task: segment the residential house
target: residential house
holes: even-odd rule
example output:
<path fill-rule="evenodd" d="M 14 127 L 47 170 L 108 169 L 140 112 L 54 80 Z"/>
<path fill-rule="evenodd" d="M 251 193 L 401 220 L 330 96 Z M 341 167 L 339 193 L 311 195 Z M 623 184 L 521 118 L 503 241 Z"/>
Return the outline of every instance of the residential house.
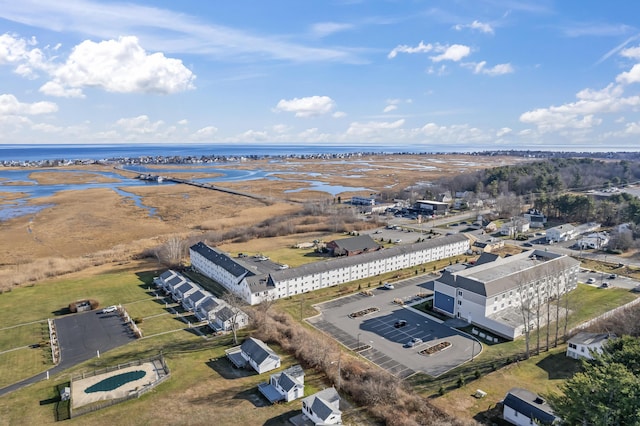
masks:
<path fill-rule="evenodd" d="M 258 388 L 261 393 L 272 403 L 283 401 L 289 402 L 302 397 L 304 394 L 304 371 L 300 365 L 295 365 L 281 372 L 272 374 L 268 383 L 261 383 Z"/>
<path fill-rule="evenodd" d="M 197 284 L 196 284 L 189 280 L 188 280 L 174 288 L 171 294 L 174 301 L 182 303 L 183 300 L 191 294 L 201 289 Z"/>
<path fill-rule="evenodd" d="M 577 278 L 580 262 L 568 256 L 540 250 L 530 250 L 504 258 L 488 253 L 483 253 L 475 264 L 460 270 L 445 269 L 440 277 L 434 281 L 434 309 L 450 317 L 466 319 L 470 324 L 474 324 L 499 336 L 509 339 L 514 339 L 523 333 L 524 324 L 521 306 L 532 306 L 536 303 L 545 303 L 550 299 L 577 288 Z"/>
<path fill-rule="evenodd" d="M 179 286 L 185 283 L 188 280 L 182 275 L 173 271 L 170 271 L 174 273 L 166 279 L 159 280 L 161 289 L 167 294 L 173 294 L 174 290 Z"/>
<path fill-rule="evenodd" d="M 373 240 L 370 235 L 365 234 L 357 236 L 343 239 L 334 240 L 326 244 L 326 248 L 335 256 L 352 256 L 368 252 L 376 251 L 383 248 Z"/>
<path fill-rule="evenodd" d="M 302 409 L 303 417 L 306 417 L 316 425 L 341 424 L 342 423 L 340 407 L 340 397 L 335 388 L 331 387 L 316 393 L 302 400 Z"/>
<path fill-rule="evenodd" d="M 188 311 L 196 312 L 198 306 L 208 298 L 212 297 L 211 293 L 199 287 L 196 291 L 192 292 L 182 299 L 182 306 Z"/>
<path fill-rule="evenodd" d="M 568 345 L 567 348 L 566 356 L 576 359 L 582 358 L 593 359 L 594 353 L 602 353 L 604 344 L 605 345 L 610 339 L 618 337 L 616 335 L 609 333 L 599 333 L 579 332 L 567 341 Z"/>
<path fill-rule="evenodd" d="M 197 318 L 201 321 L 209 321 L 207 322 L 215 321 L 215 313 L 224 306 L 220 300 L 212 296 L 204 299 L 197 307 L 194 313 Z"/>
<path fill-rule="evenodd" d="M 560 422 L 560 419 L 555 414 L 552 409 L 544 399 L 534 393 L 522 388 L 512 388 L 506 395 L 502 402 L 503 408 L 503 419 L 516 426 L 545 425 L 552 425 Z"/>
<path fill-rule="evenodd" d="M 530 227 L 529 222 L 521 218 L 518 218 L 508 222 L 503 223 L 500 230 L 501 235 L 507 236 L 514 237 L 518 234 L 528 232 Z"/>
<path fill-rule="evenodd" d="M 220 331 L 231 331 L 234 323 L 236 330 L 246 327 L 249 322 L 249 316 L 243 311 L 226 305 L 215 312 L 214 316 L 215 316 L 214 320 L 210 322 L 210 326 L 215 330 Z"/>
<path fill-rule="evenodd" d="M 261 340 L 249 337 L 239 346 L 226 350 L 227 356 L 234 365 L 239 368 L 244 368 L 248 365 L 260 374 L 280 367 L 280 357 Z"/>
<path fill-rule="evenodd" d="M 607 246 L 609 242 L 609 236 L 604 232 L 598 232 L 589 234 L 577 240 L 576 245 L 581 249 L 601 249 Z"/>
<path fill-rule="evenodd" d="M 576 235 L 576 229 L 573 225 L 569 224 L 564 224 L 548 229 L 546 232 L 546 240 L 549 242 L 555 242 L 568 241 L 574 239 Z"/>
<path fill-rule="evenodd" d="M 530 223 L 530 228 L 543 228 L 545 223 L 547 222 L 547 218 L 540 210 L 534 209 L 529 209 L 528 212 L 523 215 L 526 220 Z"/>

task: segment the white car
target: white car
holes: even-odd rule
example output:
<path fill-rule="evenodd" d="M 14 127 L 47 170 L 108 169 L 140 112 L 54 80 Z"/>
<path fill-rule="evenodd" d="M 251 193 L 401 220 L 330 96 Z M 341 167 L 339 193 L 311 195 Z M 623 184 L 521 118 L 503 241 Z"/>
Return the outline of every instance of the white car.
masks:
<path fill-rule="evenodd" d="M 587 280 L 587 284 L 591 284 L 595 283 L 595 279 L 592 277 Z"/>
<path fill-rule="evenodd" d="M 102 312 L 103 314 L 116 312 L 117 310 L 117 306 L 113 305 L 111 306 L 110 306 L 103 308 Z"/>
<path fill-rule="evenodd" d="M 401 239 L 397 239 L 393 241 L 395 242 L 393 243 L 398 244 L 402 242 L 402 241 Z"/>
<path fill-rule="evenodd" d="M 389 283 L 384 283 L 383 287 L 386 289 L 391 290 L 395 288 L 393 284 Z"/>

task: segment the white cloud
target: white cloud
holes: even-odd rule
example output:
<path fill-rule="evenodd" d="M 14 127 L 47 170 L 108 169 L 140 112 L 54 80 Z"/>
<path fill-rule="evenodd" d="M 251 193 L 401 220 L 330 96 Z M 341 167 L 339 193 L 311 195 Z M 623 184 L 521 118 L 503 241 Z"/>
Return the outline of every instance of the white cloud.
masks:
<path fill-rule="evenodd" d="M 17 65 L 14 71 L 17 74 L 27 78 L 36 78 L 36 70 L 46 68 L 46 62 L 44 53 L 39 48 L 30 48 L 38 43 L 34 36 L 29 40 L 22 38 L 18 38 L 7 33 L 0 35 L 0 65 L 5 64 Z"/>
<path fill-rule="evenodd" d="M 177 124 L 178 124 L 183 126 L 188 125 L 189 121 L 186 119 L 182 119 L 177 122 Z"/>
<path fill-rule="evenodd" d="M 289 100 L 280 100 L 275 108 L 275 111 L 294 112 L 296 117 L 310 117 L 322 115 L 329 113 L 335 108 L 335 102 L 330 97 L 324 96 L 310 96 L 312 97 L 296 98 Z"/>
<path fill-rule="evenodd" d="M 392 50 L 388 55 L 388 58 L 391 59 L 396 57 L 398 53 L 406 53 L 410 54 L 419 53 L 427 53 L 433 50 L 434 46 L 431 44 L 425 44 L 422 40 L 417 47 L 413 47 L 406 45 L 399 45 Z"/>
<path fill-rule="evenodd" d="M 324 37 L 340 32 L 346 31 L 352 29 L 354 25 L 342 23 L 328 22 L 314 24 L 311 28 L 311 32 L 317 37 Z"/>
<path fill-rule="evenodd" d="M 623 84 L 630 84 L 640 82 L 640 64 L 635 64 L 630 71 L 621 73 L 616 77 L 616 81 Z"/>
<path fill-rule="evenodd" d="M 158 51 L 177 53 L 202 54 L 219 59 L 236 59 L 253 60 L 265 58 L 303 62 L 338 61 L 354 63 L 360 61 L 351 49 L 310 47 L 298 42 L 290 42 L 279 36 L 270 37 L 263 34 L 253 34 L 244 30 L 226 26 L 206 23 L 203 19 L 173 10 L 127 2 L 107 2 L 87 0 L 59 1 L 22 0 L 1 3 L 0 18 L 11 21 L 56 32 L 65 31 L 80 34 L 86 34 L 98 39 L 110 39 L 126 34 L 135 34 L 143 40 L 146 47 Z"/>
<path fill-rule="evenodd" d="M 14 95 L 8 94 L 2 94 L 0 97 L 0 116 L 5 115 L 38 115 L 52 113 L 58 111 L 58 107 L 55 103 L 43 101 L 32 103 L 24 103 L 19 101 Z"/>
<path fill-rule="evenodd" d="M 494 33 L 494 29 L 490 24 L 482 22 L 475 20 L 470 24 L 458 24 L 454 26 L 454 29 L 458 31 L 467 28 L 474 30 L 477 30 L 483 33 L 492 34 Z"/>
<path fill-rule="evenodd" d="M 463 64 L 466 66 L 473 69 L 474 74 L 483 74 L 491 76 L 495 76 L 513 73 L 514 69 L 510 63 L 498 64 L 493 67 L 487 68 L 486 65 L 486 61 L 480 61 L 482 62 Z"/>
<path fill-rule="evenodd" d="M 557 131 L 567 129 L 587 129 L 600 124 L 602 120 L 594 115 L 598 114 L 615 112 L 630 108 L 637 108 L 640 104 L 640 96 L 623 97 L 623 86 L 611 84 L 601 90 L 584 89 L 576 94 L 577 100 L 576 102 L 545 108 L 541 108 L 523 113 L 520 117 L 520 122 L 533 124 L 537 126 L 540 132 Z"/>
<path fill-rule="evenodd" d="M 49 89 L 48 94 L 69 94 L 68 90 L 79 89 L 86 87 L 98 87 L 110 92 L 127 93 L 136 92 L 169 94 L 192 89 L 195 75 L 183 65 L 181 60 L 166 57 L 161 53 L 148 54 L 140 45 L 136 37 L 129 36 L 97 43 L 87 40 L 75 46 L 67 61 L 50 72 L 53 78 L 51 85 L 41 87 L 42 92 Z"/>
<path fill-rule="evenodd" d="M 471 50 L 468 46 L 456 44 L 445 47 L 444 52 L 439 55 L 434 56 L 430 57 L 433 62 L 439 62 L 445 60 L 450 60 L 455 62 L 459 61 L 470 54 Z"/>
<path fill-rule="evenodd" d="M 49 133 L 52 134 L 56 133 L 60 133 L 64 131 L 64 128 L 45 123 L 37 123 L 32 126 L 31 129 L 45 133 Z"/>
<path fill-rule="evenodd" d="M 337 111 L 332 114 L 333 119 L 334 118 L 343 118 L 347 116 L 347 113 L 342 111 Z"/>
<path fill-rule="evenodd" d="M 213 136 L 218 132 L 218 128 L 214 126 L 208 126 L 201 128 L 195 132 L 191 135 L 191 139 L 198 140 L 205 140 L 209 139 Z"/>
<path fill-rule="evenodd" d="M 398 109 L 398 106 L 395 104 L 389 104 L 391 105 L 387 105 L 383 110 L 384 114 L 385 113 L 391 112 Z"/>
<path fill-rule="evenodd" d="M 625 49 L 623 49 L 620 53 L 621 56 L 632 59 L 640 60 L 640 46 L 634 46 L 636 47 L 632 47 Z"/>
<path fill-rule="evenodd" d="M 115 124 L 126 132 L 139 135 L 147 135 L 156 133 L 165 123 L 161 120 L 152 123 L 147 115 L 140 115 L 140 116 L 129 118 L 124 118 L 117 120 Z"/>
<path fill-rule="evenodd" d="M 503 127 L 496 132 L 496 136 L 499 138 L 504 136 L 512 132 L 512 129 L 507 127 Z"/>
<path fill-rule="evenodd" d="M 284 124 L 275 124 L 277 125 L 273 125 L 272 128 L 273 132 L 277 133 L 278 134 L 283 134 L 291 130 L 291 127 Z"/>
<path fill-rule="evenodd" d="M 84 98 L 85 96 L 80 88 L 67 88 L 57 82 L 53 81 L 49 81 L 39 88 L 40 92 L 46 95 L 58 97 L 75 98 Z"/>

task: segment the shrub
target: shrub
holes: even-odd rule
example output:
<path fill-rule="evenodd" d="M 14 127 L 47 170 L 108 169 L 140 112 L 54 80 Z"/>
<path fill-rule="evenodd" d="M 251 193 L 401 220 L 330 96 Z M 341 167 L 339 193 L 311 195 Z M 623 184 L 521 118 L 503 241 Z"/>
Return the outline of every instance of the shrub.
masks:
<path fill-rule="evenodd" d="M 461 373 L 457 380 L 457 382 L 456 382 L 458 387 L 461 387 L 465 385 L 465 379 L 463 375 Z"/>
<path fill-rule="evenodd" d="M 136 317 L 131 320 L 136 324 L 141 324 L 143 322 L 143 318 L 141 317 Z"/>
<path fill-rule="evenodd" d="M 476 379 L 479 379 L 481 377 L 481 373 L 479 369 L 477 369 L 474 371 L 474 375 Z"/>
<path fill-rule="evenodd" d="M 439 388 L 438 392 L 440 396 L 443 396 L 446 392 L 446 390 L 444 386 L 442 384 Z"/>

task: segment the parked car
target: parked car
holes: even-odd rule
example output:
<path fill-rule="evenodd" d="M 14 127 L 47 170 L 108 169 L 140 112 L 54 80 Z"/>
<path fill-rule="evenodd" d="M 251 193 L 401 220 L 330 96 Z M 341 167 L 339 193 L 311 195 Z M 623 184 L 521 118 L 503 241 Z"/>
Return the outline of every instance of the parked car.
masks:
<path fill-rule="evenodd" d="M 617 275 L 613 273 L 609 275 L 609 279 L 614 279 L 618 276 Z"/>
<path fill-rule="evenodd" d="M 407 321 L 405 320 L 398 320 L 400 321 L 396 321 L 394 325 L 395 328 L 399 328 L 403 327 L 407 325 Z"/>
<path fill-rule="evenodd" d="M 423 343 L 422 339 L 413 337 L 409 342 L 407 342 L 405 346 L 410 348 L 422 343 Z"/>
<path fill-rule="evenodd" d="M 402 241 L 401 239 L 397 239 L 393 241 L 395 242 L 393 243 L 398 244 L 402 242 Z"/>
<path fill-rule="evenodd" d="M 533 247 L 533 244 L 528 242 L 526 242 L 522 244 L 524 245 L 522 246 L 527 247 Z"/>
<path fill-rule="evenodd" d="M 591 284 L 595 283 L 595 279 L 592 277 L 587 280 L 587 284 Z"/>
<path fill-rule="evenodd" d="M 384 283 L 383 286 L 384 289 L 391 290 L 395 288 L 393 284 L 389 283 Z"/>
<path fill-rule="evenodd" d="M 103 308 L 102 312 L 103 314 L 116 312 L 117 310 L 117 306 L 113 305 L 111 306 L 110 306 Z"/>
<path fill-rule="evenodd" d="M 609 288 L 609 283 L 607 282 L 603 282 L 601 286 L 603 288 Z"/>

